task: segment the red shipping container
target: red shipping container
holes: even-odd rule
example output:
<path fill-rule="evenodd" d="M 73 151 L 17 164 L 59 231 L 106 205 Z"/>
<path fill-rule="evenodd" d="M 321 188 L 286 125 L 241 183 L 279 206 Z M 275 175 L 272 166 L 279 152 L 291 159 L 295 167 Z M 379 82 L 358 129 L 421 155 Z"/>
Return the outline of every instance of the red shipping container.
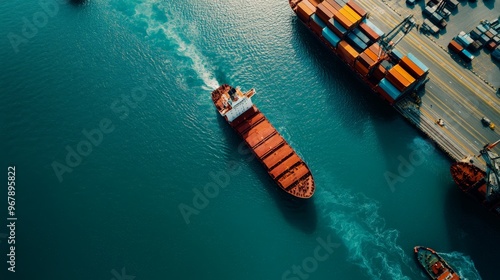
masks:
<path fill-rule="evenodd" d="M 367 12 L 363 9 L 356 3 L 352 0 L 349 0 L 347 4 L 350 7 L 359 15 L 363 18 L 365 18 L 367 14 Z"/>
<path fill-rule="evenodd" d="M 459 43 L 452 39 L 449 44 L 448 47 L 452 52 L 456 53 L 460 53 L 463 49 L 463 48 Z"/>
<path fill-rule="evenodd" d="M 360 30 L 373 41 L 378 41 L 380 38 L 380 36 L 371 28 L 363 22 L 362 21 L 359 25 Z"/>
<path fill-rule="evenodd" d="M 324 1 L 331 5 L 334 9 L 338 11 L 339 10 L 343 7 L 341 6 L 336 2 L 333 0 L 326 0 Z"/>
<path fill-rule="evenodd" d="M 327 9 L 323 3 L 320 3 L 317 7 L 316 13 L 318 17 L 324 21 L 324 22 L 328 22 L 329 20 L 329 19 L 333 18 L 333 14 L 328 8 Z"/>

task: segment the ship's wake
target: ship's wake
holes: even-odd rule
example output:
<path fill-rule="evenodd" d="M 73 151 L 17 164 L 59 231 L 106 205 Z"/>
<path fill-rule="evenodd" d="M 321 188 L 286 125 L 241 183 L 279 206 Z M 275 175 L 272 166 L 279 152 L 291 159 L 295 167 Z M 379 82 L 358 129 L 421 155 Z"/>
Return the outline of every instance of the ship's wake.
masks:
<path fill-rule="evenodd" d="M 170 69 L 164 69 L 168 75 L 177 76 L 176 81 L 180 89 L 190 89 L 194 87 L 201 86 L 205 90 L 212 90 L 218 87 L 219 83 L 215 77 L 215 72 L 208 62 L 208 59 L 203 55 L 192 41 L 192 39 L 200 35 L 194 23 L 188 24 L 184 21 L 161 2 L 155 1 L 132 1 L 132 3 L 127 1 L 127 9 L 122 10 L 126 17 L 132 21 L 144 34 L 147 39 L 151 40 L 155 47 L 163 48 L 168 53 L 168 57 L 174 57 L 168 64 Z M 121 0 L 116 0 L 118 8 L 121 4 L 125 7 Z M 196 78 L 189 74 L 185 74 L 194 71 Z M 195 80 L 203 82 L 200 86 Z M 130 7 L 133 6 L 133 13 Z"/>
<path fill-rule="evenodd" d="M 482 279 L 479 273 L 475 267 L 474 263 L 471 258 L 459 252 L 443 253 L 438 252 L 450 265 L 451 267 L 455 269 L 462 279 L 467 280 L 480 280 Z"/>
<path fill-rule="evenodd" d="M 397 243 L 398 231 L 394 229 L 387 229 L 383 218 L 379 216 L 377 202 L 361 194 L 353 194 L 346 190 L 339 191 L 333 190 L 321 191 L 317 193 L 318 200 L 326 216 L 330 223 L 330 227 L 334 230 L 337 236 L 341 238 L 348 251 L 350 261 L 362 268 L 370 277 L 370 279 L 410 279 L 410 277 L 404 275 L 402 265 L 406 266 L 410 270 L 414 271 L 410 264 L 410 258 Z"/>

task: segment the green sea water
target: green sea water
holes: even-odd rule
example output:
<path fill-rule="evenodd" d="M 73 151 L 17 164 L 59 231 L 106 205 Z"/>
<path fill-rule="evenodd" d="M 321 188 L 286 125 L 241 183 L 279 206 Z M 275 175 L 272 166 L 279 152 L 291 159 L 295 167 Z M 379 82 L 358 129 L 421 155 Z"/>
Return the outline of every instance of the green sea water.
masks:
<path fill-rule="evenodd" d="M 450 161 L 429 141 L 385 103 L 373 96 L 298 20 L 285 1 L 200 1 L 105 0 L 87 1 L 27 1 L 0 2 L 0 141 L 3 176 L 0 209 L 0 279 L 290 279 L 427 279 L 413 257 L 414 245 L 431 247 L 442 253 L 465 279 L 499 279 L 495 264 L 500 254 L 500 222 L 455 188 L 449 172 Z M 308 164 L 316 181 L 316 193 L 310 202 L 300 206 L 284 198 L 258 161 L 252 158 L 239 137 L 217 113 L 210 99 L 210 91 L 223 82 L 246 89 L 256 88 L 255 104 Z M 7 175 L 8 166 L 15 166 L 15 272 L 8 271 L 10 255 Z"/>

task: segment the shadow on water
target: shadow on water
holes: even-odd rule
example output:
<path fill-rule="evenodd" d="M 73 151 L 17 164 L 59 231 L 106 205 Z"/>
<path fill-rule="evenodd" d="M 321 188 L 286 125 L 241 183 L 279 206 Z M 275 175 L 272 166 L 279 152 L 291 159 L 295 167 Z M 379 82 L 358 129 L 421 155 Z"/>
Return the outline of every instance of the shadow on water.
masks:
<path fill-rule="evenodd" d="M 315 62 L 314 66 L 319 68 L 321 73 L 326 73 L 322 81 L 326 88 L 341 88 L 335 92 L 333 91 L 327 96 L 333 107 L 342 107 L 342 112 L 346 114 L 348 118 L 355 121 L 345 121 L 341 124 L 349 129 L 360 137 L 366 137 L 365 123 L 370 123 L 378 139 L 378 143 L 386 155 L 393 155 L 395 147 L 394 144 L 396 139 L 400 143 L 410 143 L 414 137 L 409 127 L 404 124 L 404 120 L 397 111 L 386 102 L 380 98 L 366 85 L 357 78 L 352 70 L 332 53 L 313 33 L 298 20 L 293 25 L 294 31 L 293 33 L 302 48 L 306 49 Z M 387 162 L 389 170 L 396 170 L 399 163 L 395 161 L 392 163 Z M 427 138 L 423 133 L 419 133 L 422 137 Z"/>
<path fill-rule="evenodd" d="M 316 230 L 318 220 L 316 206 L 314 202 L 314 198 L 307 200 L 297 200 L 284 192 L 279 188 L 266 171 L 263 165 L 257 158 L 252 158 L 254 159 L 248 160 L 248 164 L 259 179 L 260 182 L 259 187 L 263 187 L 275 201 L 277 206 L 283 214 L 284 218 L 292 225 L 305 233 L 310 234 Z M 214 108 L 214 110 L 217 115 L 217 122 L 223 132 L 224 138 L 228 143 L 230 150 L 235 152 L 231 156 L 231 160 L 235 160 L 240 163 L 248 159 L 250 154 L 239 154 L 238 149 L 243 143 L 246 151 L 248 148 L 241 137 L 237 134 L 223 118 L 219 116 L 219 114 Z"/>
<path fill-rule="evenodd" d="M 354 73 L 344 62 L 339 59 L 299 20 L 295 19 L 293 25 L 293 35 L 300 44 L 300 48 L 306 49 L 308 53 L 315 62 L 314 67 L 319 68 L 320 72 L 326 74 L 325 77 L 318 77 L 325 86 L 332 89 L 339 88 L 339 90 L 331 92 L 328 96 L 331 103 L 336 106 L 341 106 L 347 110 L 342 110 L 360 122 L 374 120 L 382 122 L 386 122 L 396 119 L 398 114 L 384 101 L 373 93 L 369 87 L 365 85 L 357 79 Z M 363 126 L 348 127 L 354 130 L 361 134 L 363 133 Z"/>
<path fill-rule="evenodd" d="M 76 6 L 80 6 L 84 5 L 89 1 L 85 0 L 68 0 L 69 3 Z"/>
<path fill-rule="evenodd" d="M 476 268 L 484 279 L 498 279 L 497 267 L 492 267 L 492 260 L 498 259 L 500 248 L 500 218 L 489 212 L 479 203 L 471 197 L 461 192 L 455 184 L 449 188 L 449 192 L 446 197 L 445 214 L 450 242 L 454 251 L 459 251 L 469 255 L 472 259 Z"/>

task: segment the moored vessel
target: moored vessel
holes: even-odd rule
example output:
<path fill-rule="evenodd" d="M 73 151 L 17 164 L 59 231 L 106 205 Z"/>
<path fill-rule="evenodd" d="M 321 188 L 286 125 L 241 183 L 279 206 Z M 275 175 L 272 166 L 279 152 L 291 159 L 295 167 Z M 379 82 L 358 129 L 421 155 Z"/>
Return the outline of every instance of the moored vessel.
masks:
<path fill-rule="evenodd" d="M 353 0 L 289 0 L 290 6 L 307 28 L 311 30 L 327 47 L 333 54 L 352 70 L 355 75 L 377 95 L 392 105 L 423 86 L 428 79 L 429 68 L 411 53 L 404 55 L 395 48 L 396 44 L 417 24 L 410 14 L 392 30 L 386 33 L 376 26 L 368 17 L 368 13 Z"/>
<path fill-rule="evenodd" d="M 414 251 L 419 262 L 426 272 L 427 272 L 431 279 L 440 280 L 458 280 L 462 279 L 459 276 L 443 258 L 435 251 L 433 249 L 421 246 L 414 247 Z"/>
<path fill-rule="evenodd" d="M 452 164 L 450 171 L 453 179 L 460 189 L 477 200 L 491 212 L 492 212 L 500 217 L 500 191 L 499 184 L 500 180 L 499 173 L 499 167 L 498 162 L 499 158 L 497 154 L 491 151 L 500 141 L 500 139 L 492 144 L 485 145 L 477 157 L 481 157 L 485 160 L 486 166 L 486 171 L 481 170 L 481 169 L 473 164 L 474 157 L 469 158 Z"/>
<path fill-rule="evenodd" d="M 307 165 L 297 154 L 252 102 L 251 97 L 256 93 L 253 88 L 244 94 L 240 89 L 224 84 L 212 92 L 212 100 L 217 109 L 220 114 L 243 139 L 253 152 L 256 157 L 264 166 L 271 177 L 282 190 L 294 197 L 304 199 L 310 198 L 313 194 L 315 190 L 315 184 L 311 173 Z"/>

